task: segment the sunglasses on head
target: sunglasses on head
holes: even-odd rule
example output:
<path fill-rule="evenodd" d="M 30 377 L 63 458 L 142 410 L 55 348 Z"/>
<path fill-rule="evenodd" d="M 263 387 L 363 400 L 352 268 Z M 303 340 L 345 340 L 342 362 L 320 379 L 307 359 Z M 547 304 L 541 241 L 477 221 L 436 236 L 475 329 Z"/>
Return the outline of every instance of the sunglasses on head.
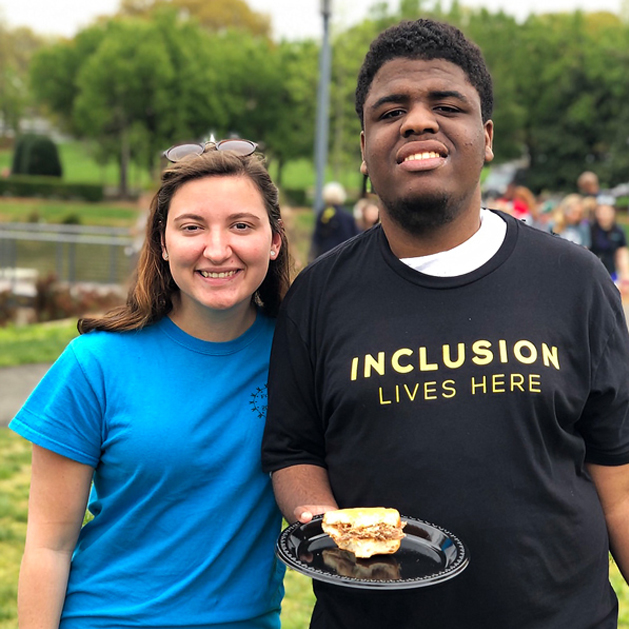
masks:
<path fill-rule="evenodd" d="M 249 140 L 233 138 L 216 141 L 212 139 L 204 143 L 185 143 L 174 145 L 164 151 L 163 156 L 171 162 L 175 163 L 189 156 L 201 156 L 210 146 L 219 151 L 231 151 L 240 156 L 247 156 L 253 154 L 257 148 L 257 144 Z"/>

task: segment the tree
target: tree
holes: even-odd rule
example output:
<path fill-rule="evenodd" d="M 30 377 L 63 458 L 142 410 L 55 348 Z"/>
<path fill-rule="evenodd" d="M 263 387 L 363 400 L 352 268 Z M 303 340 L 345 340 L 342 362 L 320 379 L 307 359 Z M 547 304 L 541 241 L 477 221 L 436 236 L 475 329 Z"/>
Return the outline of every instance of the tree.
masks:
<path fill-rule="evenodd" d="M 34 54 L 43 44 L 43 40 L 27 28 L 9 29 L 4 22 L 0 19 L 0 116 L 3 126 L 0 131 L 3 135 L 10 131 L 19 134 L 20 122 L 30 101 L 30 96 L 28 78 L 28 66 Z"/>
<path fill-rule="evenodd" d="M 617 60 L 601 44 L 600 34 L 592 31 L 592 16 L 578 12 L 571 14 L 553 14 L 530 17 L 522 27 L 521 48 L 517 65 L 520 85 L 519 96 L 527 114 L 525 129 L 525 142 L 530 158 L 529 184 L 533 189 L 574 190 L 577 176 L 583 169 L 598 170 L 601 163 L 606 161 L 610 142 L 617 134 L 615 111 L 625 96 L 618 97 L 619 89 L 613 83 L 619 79 Z M 618 21 L 613 29 L 621 27 Z M 610 112 L 602 117 L 601 111 Z"/>
<path fill-rule="evenodd" d="M 244 0 L 122 0 L 120 11 L 121 15 L 130 15 L 148 17 L 165 7 L 175 8 L 181 17 L 192 17 L 198 21 L 201 26 L 211 32 L 221 32 L 225 30 L 240 30 L 255 36 L 270 37 L 270 16 L 252 11 Z"/>
<path fill-rule="evenodd" d="M 33 65 L 33 80 L 38 86 L 38 95 L 79 136 L 96 140 L 105 159 L 116 155 L 120 166 L 120 195 L 127 195 L 127 168 L 132 155 L 148 167 L 154 167 L 160 150 L 177 141 L 204 136 L 208 129 L 222 124 L 225 111 L 217 89 L 217 62 L 209 53 L 206 34 L 194 22 L 177 20 L 171 11 L 161 11 L 151 20 L 129 18 L 112 20 L 83 31 L 73 41 L 54 46 L 43 52 Z"/>
<path fill-rule="evenodd" d="M 314 142 L 316 112 L 318 73 L 318 47 L 313 41 L 307 40 L 300 42 L 282 42 L 276 51 L 275 64 L 280 72 L 279 82 L 281 109 L 274 112 L 272 124 L 265 134 L 271 155 L 278 163 L 277 185 L 282 186 L 282 168 L 288 161 L 300 158 L 312 159 Z"/>

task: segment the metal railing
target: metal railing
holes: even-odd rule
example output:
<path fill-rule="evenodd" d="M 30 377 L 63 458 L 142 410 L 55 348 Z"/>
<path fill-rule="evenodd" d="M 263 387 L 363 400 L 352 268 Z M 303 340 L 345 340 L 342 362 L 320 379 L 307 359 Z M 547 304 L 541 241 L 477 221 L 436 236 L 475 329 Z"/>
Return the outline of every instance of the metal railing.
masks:
<path fill-rule="evenodd" d="M 114 228 L 93 226 L 28 223 L 0 223 L 0 275 L 5 279 L 18 275 L 17 269 L 27 270 L 39 277 L 54 276 L 57 281 L 105 284 L 120 284 L 127 280 L 134 266 L 137 252 L 137 243 L 127 228 Z"/>

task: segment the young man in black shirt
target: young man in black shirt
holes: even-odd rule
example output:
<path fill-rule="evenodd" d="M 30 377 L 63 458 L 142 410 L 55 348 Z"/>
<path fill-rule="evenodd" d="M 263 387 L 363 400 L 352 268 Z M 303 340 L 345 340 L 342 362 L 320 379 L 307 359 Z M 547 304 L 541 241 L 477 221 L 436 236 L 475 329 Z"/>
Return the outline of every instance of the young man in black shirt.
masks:
<path fill-rule="evenodd" d="M 629 574 L 629 338 L 618 293 L 601 263 L 587 250 L 527 226 L 509 216 L 481 208 L 480 171 L 493 156 L 492 83 L 479 49 L 452 26 L 424 19 L 391 27 L 373 42 L 359 74 L 355 105 L 361 121 L 362 172 L 370 177 L 382 203 L 381 224 L 318 259 L 300 274 L 288 295 L 277 324 L 269 383 L 269 408 L 263 448 L 263 465 L 272 474 L 277 501 L 288 521 L 308 522 L 313 515 L 340 507 L 395 506 L 403 515 L 436 523 L 457 534 L 470 549 L 471 563 L 461 575 L 435 586 L 411 590 L 366 592 L 314 581 L 317 600 L 311 626 L 317 629 L 415 627 L 434 629 L 611 629 L 617 625 L 617 601 L 608 579 L 608 550 L 612 551 L 625 577 Z"/>

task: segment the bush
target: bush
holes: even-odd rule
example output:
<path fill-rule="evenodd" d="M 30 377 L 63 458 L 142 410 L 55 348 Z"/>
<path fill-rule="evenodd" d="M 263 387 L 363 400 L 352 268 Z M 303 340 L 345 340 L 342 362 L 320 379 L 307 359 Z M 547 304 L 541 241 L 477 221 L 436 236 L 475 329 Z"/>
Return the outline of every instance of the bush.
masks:
<path fill-rule="evenodd" d="M 16 310 L 14 300 L 10 291 L 8 290 L 2 290 L 0 293 L 0 327 L 4 326 L 15 318 Z"/>
<path fill-rule="evenodd" d="M 55 177 L 62 177 L 62 166 L 56 144 L 49 137 L 33 134 L 25 134 L 17 139 L 11 171 L 11 175 L 41 175 Z"/>
<path fill-rule="evenodd" d="M 313 203 L 306 190 L 300 189 L 282 188 L 280 192 L 281 196 L 282 202 L 295 207 L 308 207 Z"/>
<path fill-rule="evenodd" d="M 4 196 L 25 197 L 35 197 L 84 200 L 90 202 L 101 202 L 104 198 L 103 185 L 94 184 L 66 183 L 56 178 L 40 176 L 38 177 L 22 175 L 17 175 L 6 178 L 0 178 L 0 195 Z"/>
<path fill-rule="evenodd" d="M 125 292 L 120 288 L 79 285 L 70 285 L 58 283 L 56 276 L 52 274 L 37 280 L 36 285 L 36 295 L 33 301 L 36 322 L 46 322 L 100 312 L 105 312 L 116 306 L 122 305 L 126 298 Z"/>

